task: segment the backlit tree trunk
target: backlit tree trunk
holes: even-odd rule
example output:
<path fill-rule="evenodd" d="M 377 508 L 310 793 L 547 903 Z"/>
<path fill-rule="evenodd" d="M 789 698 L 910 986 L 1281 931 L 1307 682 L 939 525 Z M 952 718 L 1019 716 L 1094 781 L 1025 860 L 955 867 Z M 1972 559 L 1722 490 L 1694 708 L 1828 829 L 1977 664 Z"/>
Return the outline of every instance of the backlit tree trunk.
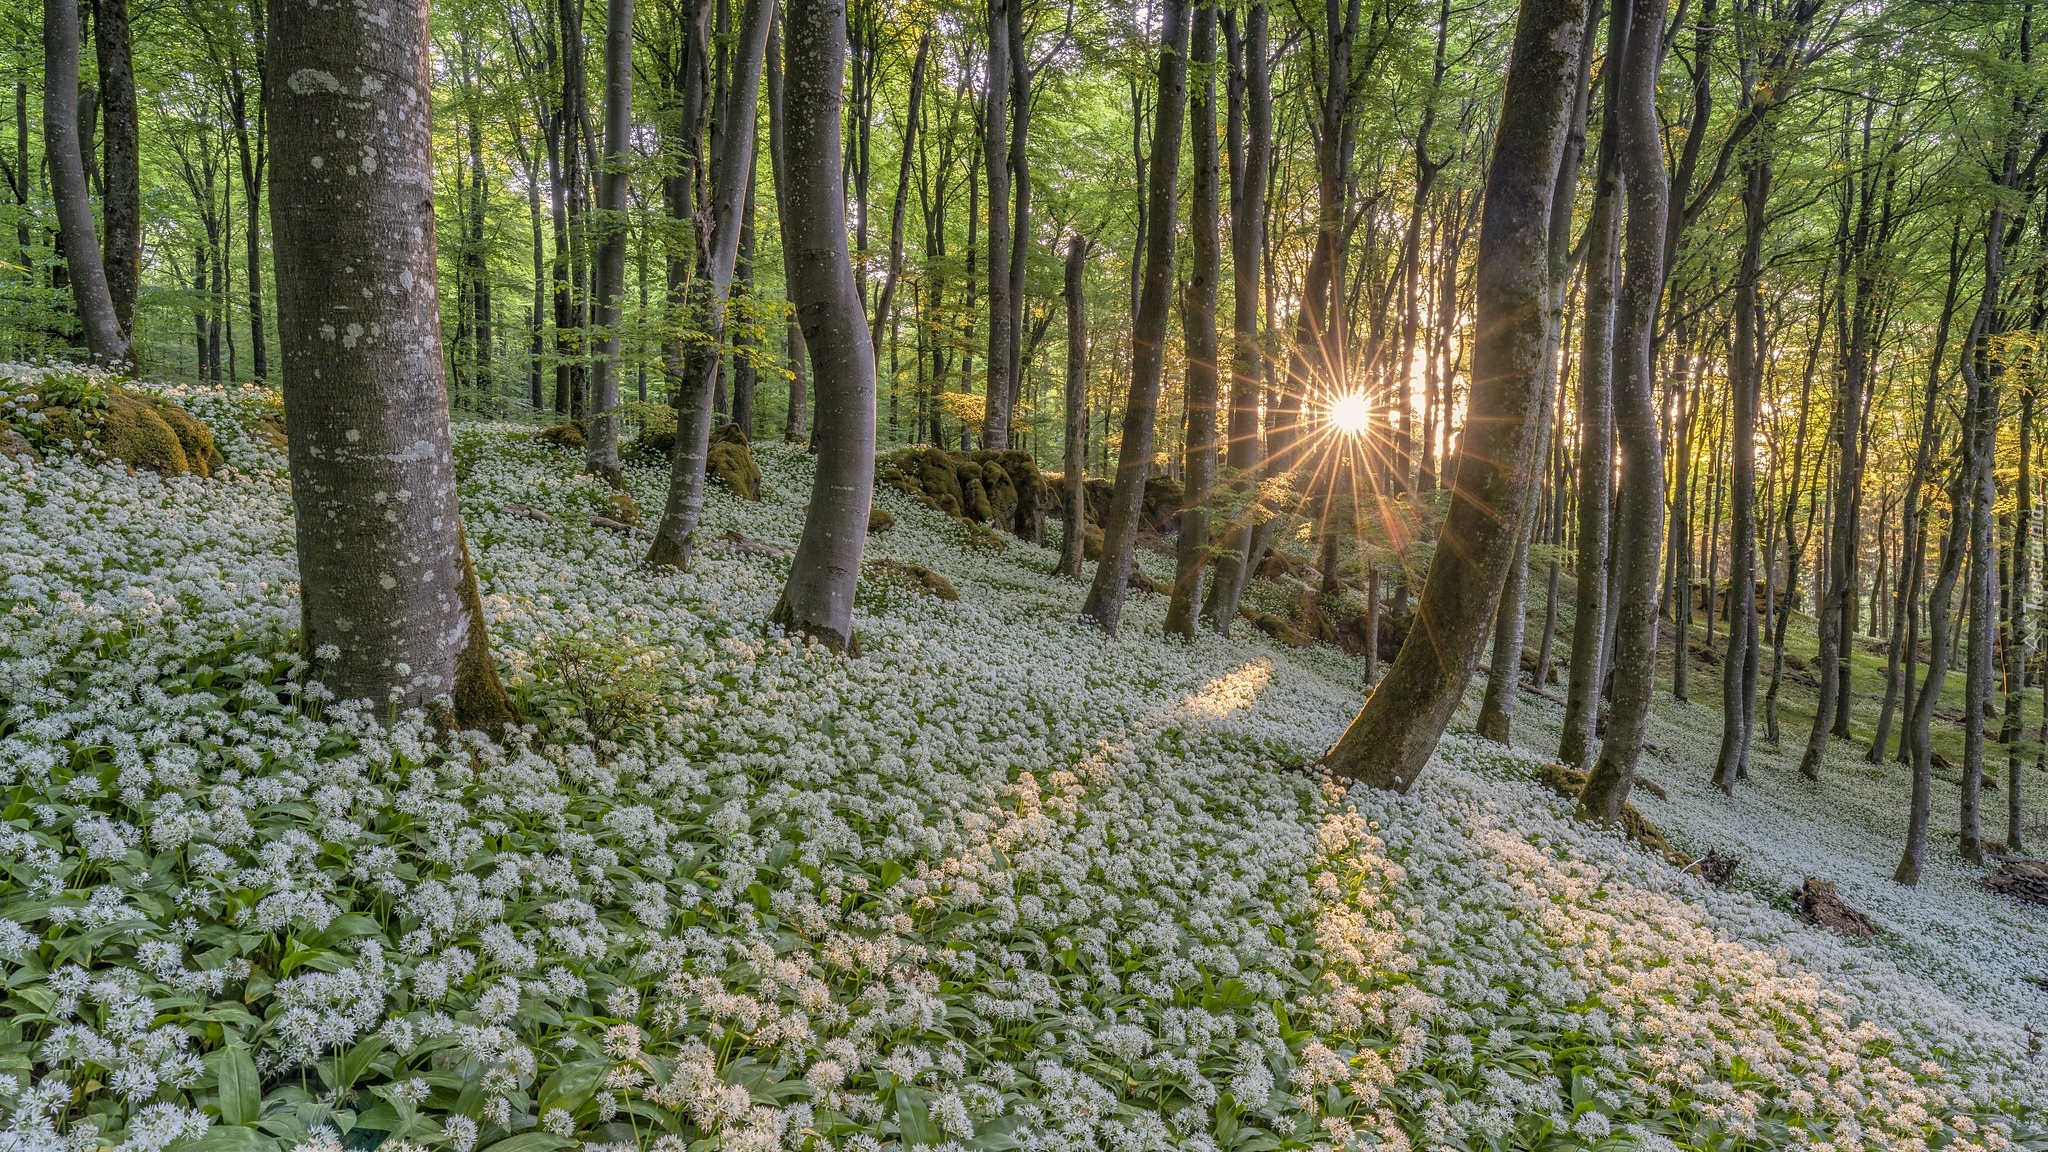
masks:
<path fill-rule="evenodd" d="M 853 630 L 853 608 L 873 491 L 875 428 L 875 365 L 862 301 L 854 279 L 847 245 L 840 161 L 841 86 L 846 46 L 843 0 L 793 0 L 788 13 L 788 84 L 804 97 L 787 108 L 788 187 L 777 192 L 794 274 L 789 282 L 811 359 L 817 396 L 816 471 L 804 528 L 786 586 L 770 618 L 789 630 L 813 637 L 835 651 L 858 651 Z"/>
<path fill-rule="evenodd" d="M 1732 793 L 1736 780 L 1747 771 L 1755 673 L 1750 654 L 1755 616 L 1755 434 L 1762 379 L 1758 326 L 1758 284 L 1771 178 L 1769 157 L 1757 157 L 1745 162 L 1743 246 L 1735 293 L 1735 335 L 1730 367 L 1732 438 L 1729 633 L 1723 672 L 1723 732 L 1712 779 L 1724 793 Z M 1676 640 L 1680 667 L 1688 658 L 1688 638 L 1682 631 Z M 1689 587 L 1678 593 L 1690 599 Z"/>
<path fill-rule="evenodd" d="M 1066 421 L 1063 483 L 1064 531 L 1060 558 L 1054 574 L 1080 579 L 1085 561 L 1085 456 L 1087 429 L 1086 373 L 1088 358 L 1084 281 L 1089 242 L 1078 234 L 1069 237 L 1065 265 L 1063 293 L 1067 315 L 1066 373 L 1064 398 Z"/>
<path fill-rule="evenodd" d="M 1120 622 L 1144 494 L 1154 451 L 1155 422 L 1162 377 L 1173 275 L 1180 149 L 1185 108 L 1189 24 L 1186 0 L 1164 0 L 1148 193 L 1148 234 L 1143 263 L 1143 282 L 1132 334 L 1132 373 L 1113 492 L 1105 524 L 1102 554 L 1081 614 L 1112 634 Z"/>
<path fill-rule="evenodd" d="M 431 164 L 431 101 L 427 3 L 408 0 L 374 11 L 304 0 L 272 0 L 269 47 L 276 133 L 272 205 L 290 468 L 295 505 L 305 644 L 320 678 L 343 699 L 369 699 L 380 709 L 428 707 L 452 696 L 454 721 L 492 732 L 515 718 L 498 677 L 460 524 L 441 342 Z"/>
<path fill-rule="evenodd" d="M 1543 384 L 1552 200 L 1570 123 L 1587 5 L 1584 0 L 1523 0 L 1516 28 L 1500 123 L 1487 176 L 1477 262 L 1475 336 L 1467 422 L 1455 468 L 1452 501 L 1407 640 L 1384 678 L 1327 759 L 1333 774 L 1405 792 L 1431 756 L 1481 654 L 1535 482 L 1534 429 Z"/>
<path fill-rule="evenodd" d="M 1176 556 L 1176 571 L 1164 631 L 1192 640 L 1210 544 L 1209 504 L 1216 474 L 1216 412 L 1218 397 L 1216 305 L 1220 256 L 1217 229 L 1219 206 L 1214 74 L 1217 14 L 1214 4 L 1204 2 L 1196 9 L 1191 37 L 1191 64 L 1197 75 L 1189 98 L 1192 181 L 1189 210 L 1191 260 L 1182 295 L 1186 430 L 1182 509 Z M 1325 522 L 1326 535 L 1334 526 Z"/>

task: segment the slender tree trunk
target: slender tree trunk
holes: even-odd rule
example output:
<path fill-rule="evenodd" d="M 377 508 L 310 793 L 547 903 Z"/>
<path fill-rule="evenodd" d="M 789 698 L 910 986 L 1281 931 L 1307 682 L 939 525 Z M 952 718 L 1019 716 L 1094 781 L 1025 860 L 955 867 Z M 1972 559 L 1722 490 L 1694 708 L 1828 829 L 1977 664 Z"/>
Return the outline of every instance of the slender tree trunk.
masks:
<path fill-rule="evenodd" d="M 80 30 L 76 0 L 45 0 L 43 30 L 45 82 L 43 109 L 46 160 L 67 275 L 90 359 L 123 372 L 133 372 L 134 356 L 114 304 L 100 250 L 81 149 L 79 101 Z"/>
<path fill-rule="evenodd" d="M 1260 387 L 1267 359 L 1260 342 L 1260 262 L 1265 240 L 1264 223 L 1273 132 L 1270 78 L 1268 68 L 1268 6 L 1261 0 L 1248 9 L 1242 40 L 1235 34 L 1233 17 L 1226 8 L 1223 17 L 1230 64 L 1227 134 L 1231 187 L 1231 227 L 1233 290 L 1232 366 L 1229 421 L 1225 460 L 1226 474 L 1246 509 L 1225 528 L 1202 614 L 1208 628 L 1228 636 L 1247 579 L 1253 538 L 1250 495 L 1256 490 L 1260 457 Z"/>
<path fill-rule="evenodd" d="M 2018 466 L 2012 550 L 2012 576 L 2009 587 L 2011 608 L 2004 647 L 2005 717 L 2000 739 L 2008 747 L 2006 852 L 2020 854 L 2024 837 L 2022 791 L 2023 752 L 2020 744 L 2026 673 L 2025 651 L 2028 643 L 2026 602 L 2031 594 L 2030 539 L 2032 528 L 2032 450 L 2035 395 L 2031 377 L 2023 386 L 2018 434 Z"/>
<path fill-rule="evenodd" d="M 1545 336 L 1542 353 L 1537 445 L 1533 458 L 1538 466 L 1547 468 L 1556 391 L 1559 383 L 1564 312 L 1572 274 L 1571 231 L 1590 101 L 1590 65 L 1596 44 L 1598 0 L 1583 23 L 1571 117 L 1551 196 L 1544 309 Z M 1482 738 L 1511 745 L 1512 721 L 1519 679 L 1526 618 L 1526 597 L 1529 551 L 1542 500 L 1531 499 L 1520 527 L 1520 534 L 1496 615 L 1490 671 L 1476 727 Z M 1429 446 L 1434 436 L 1426 436 L 1421 478 L 1426 489 L 1435 485 Z M 1447 300 L 1439 309 L 1440 315 L 1450 315 Z M 1447 273 L 1446 294 L 1454 281 Z M 1536 680 L 1540 686 L 1542 671 L 1540 663 Z"/>
<path fill-rule="evenodd" d="M 903 267 L 905 219 L 916 137 L 922 108 L 923 92 L 931 42 L 931 33 L 927 30 L 919 39 L 913 63 L 905 116 L 905 131 L 900 153 L 899 172 L 891 219 L 891 233 L 888 269 L 877 302 L 870 343 L 878 348 L 881 342 L 882 328 L 892 311 L 895 292 Z"/>
<path fill-rule="evenodd" d="M 1515 32 L 1501 118 L 1487 175 L 1476 271 L 1476 320 L 1467 424 L 1454 470 L 1453 497 L 1409 636 L 1388 672 L 1327 759 L 1333 774 L 1404 792 L 1431 756 L 1481 654 L 1541 463 L 1533 450 L 1545 371 L 1552 198 L 1570 127 L 1583 29 L 1589 15 L 1586 0 L 1524 0 Z"/>
<path fill-rule="evenodd" d="M 1008 156 L 1014 207 L 1010 222 L 1009 303 L 1008 346 L 1005 361 L 1007 387 L 1004 400 L 1009 448 L 1022 446 L 1014 412 L 1020 400 L 1025 364 L 1021 343 L 1025 325 L 1026 275 L 1031 238 L 1031 180 L 1028 149 L 1033 74 L 1026 42 L 1023 0 L 1007 0 L 1006 26 L 1011 58 L 1010 134 Z"/>
<path fill-rule="evenodd" d="M 703 336 L 688 356 L 683 384 L 674 397 L 678 423 L 665 508 L 645 563 L 655 569 L 687 568 L 701 511 L 714 411 L 713 401 L 725 343 L 725 319 L 739 246 L 745 195 L 753 173 L 759 88 L 775 0 L 746 0 L 733 67 L 733 77 L 711 168 L 710 233 L 704 248 L 706 272 L 696 305 Z M 843 25 L 836 40 L 831 65 L 835 78 L 843 67 L 845 44 Z M 792 187 L 800 185 L 793 154 L 786 163 Z M 790 130 L 813 110 L 790 109 Z M 836 86 L 831 102 L 835 126 L 840 104 Z M 789 208 L 783 207 L 784 236 L 790 236 Z M 778 205 L 785 205 L 785 190 L 778 187 Z M 872 364 L 870 355 L 868 392 L 872 395 Z M 843 4 L 833 4 L 833 12 L 843 14 Z M 833 218 L 844 221 L 843 205 Z M 805 51 L 815 53 L 823 49 L 811 44 Z M 797 276 L 790 277 L 791 288 L 798 287 Z M 793 44 L 789 60 L 798 60 Z M 822 67 L 807 58 L 806 67 Z M 839 252 L 846 253 L 843 235 Z"/>
<path fill-rule="evenodd" d="M 109 293 L 122 336 L 132 342 L 133 325 L 140 284 L 140 232 L 141 224 L 138 111 L 133 65 L 127 0 L 96 0 L 93 25 L 104 131 L 102 172 L 103 254 Z M 257 208 L 253 194 L 247 200 L 252 219 Z"/>
<path fill-rule="evenodd" d="M 1001 451 L 1009 448 L 1009 399 L 1011 327 L 1011 221 L 1009 148 L 1011 69 L 1020 65 L 1011 59 L 1009 7 L 1022 0 L 987 0 L 988 46 L 984 103 L 983 165 L 987 175 L 988 207 L 987 288 L 987 386 L 985 392 L 984 449 Z"/>
<path fill-rule="evenodd" d="M 278 152 L 272 178 L 290 465 L 298 500 L 297 545 L 304 613 L 304 643 L 318 674 L 342 699 L 369 699 L 382 708 L 436 708 L 452 696 L 454 723 L 491 732 L 516 719 L 492 658 L 477 585 L 460 524 L 441 346 L 431 175 L 431 83 L 427 5 L 421 0 L 394 3 L 373 21 L 354 8 L 299 0 L 272 0 L 269 72 L 287 79 L 274 94 Z M 377 150 L 376 166 L 312 162 L 333 154 L 337 138 Z M 360 284 L 382 286 L 364 297 Z"/>
<path fill-rule="evenodd" d="M 1664 3 L 1660 0 L 1629 0 L 1635 9 L 1615 91 L 1620 138 L 1617 150 L 1627 205 L 1625 268 L 1617 303 L 1613 393 L 1617 450 L 1621 458 L 1620 488 L 1614 527 L 1611 599 L 1615 616 L 1610 717 L 1597 761 L 1579 798 L 1580 811 L 1608 823 L 1619 822 L 1640 754 L 1654 685 L 1658 578 L 1663 531 L 1663 462 L 1655 397 L 1654 325 L 1662 297 L 1668 189 L 1655 103 Z"/>
<path fill-rule="evenodd" d="M 1061 554 L 1054 574 L 1080 579 L 1085 561 L 1085 458 L 1087 431 L 1086 373 L 1088 356 L 1084 280 L 1089 242 L 1077 233 L 1069 237 L 1065 263 L 1063 294 L 1067 313 L 1066 362 L 1064 405 L 1066 423 L 1062 480 L 1064 524 Z"/>
<path fill-rule="evenodd" d="M 1144 491 L 1151 467 L 1173 278 L 1180 148 L 1185 116 L 1189 23 L 1186 0 L 1163 0 L 1147 213 L 1150 231 L 1144 255 L 1143 288 L 1131 339 L 1132 373 L 1112 498 L 1105 524 L 1103 550 L 1082 613 L 1111 635 L 1118 626 L 1130 572 Z"/>
<path fill-rule="evenodd" d="M 875 425 L 875 364 L 863 307 L 847 248 L 840 160 L 841 90 L 846 28 L 842 0 L 794 0 L 789 9 L 788 64 L 790 87 L 812 97 L 794 102 L 787 111 L 788 188 L 778 188 L 782 227 L 795 272 L 790 284 L 815 371 L 818 396 L 817 468 L 804 528 L 782 595 L 770 620 L 838 651 L 858 652 L 853 630 L 853 609 L 873 489 Z"/>
<path fill-rule="evenodd" d="M 735 280 L 742 313 L 747 322 L 735 335 L 733 341 L 733 383 L 731 401 L 731 419 L 751 441 L 755 434 L 754 420 L 758 377 L 753 349 L 756 345 L 754 319 L 759 314 L 755 298 L 756 275 L 754 261 L 755 252 L 756 192 L 759 165 L 750 165 L 744 198 L 739 247 L 737 251 Z"/>
<path fill-rule="evenodd" d="M 1591 214 L 1587 225 L 1584 312 L 1579 378 L 1579 466 L 1577 480 L 1578 519 L 1574 568 L 1577 586 L 1566 698 L 1558 758 L 1566 766 L 1584 767 L 1591 758 L 1603 672 L 1605 621 L 1608 614 L 1607 562 L 1613 482 L 1613 363 L 1620 182 L 1615 154 L 1618 75 L 1611 69 L 1604 79 L 1603 125 Z M 1632 16 L 1628 0 L 1614 0 L 1609 16 L 1605 60 L 1620 61 Z"/>
<path fill-rule="evenodd" d="M 587 470 L 615 489 L 625 490 L 619 454 L 620 381 L 623 375 L 621 322 L 628 234 L 626 215 L 631 156 L 634 0 L 608 0 L 605 51 L 604 156 L 599 178 L 596 219 L 595 321 L 600 341 L 595 360 L 587 438 Z"/>
<path fill-rule="evenodd" d="M 1761 247 L 1766 224 L 1772 172 L 1768 156 L 1756 156 L 1745 162 L 1743 247 L 1735 294 L 1735 334 L 1730 375 L 1732 460 L 1730 502 L 1730 620 L 1726 660 L 1723 666 L 1723 727 L 1713 780 L 1724 793 L 1732 794 L 1737 779 L 1745 773 L 1749 758 L 1755 672 L 1750 660 L 1755 597 L 1755 432 L 1763 375 L 1758 326 L 1759 317 L 1758 282 L 1761 271 Z M 1685 659 L 1685 636 L 1679 636 L 1679 660 Z"/>
<path fill-rule="evenodd" d="M 1218 380 L 1216 316 L 1217 279 L 1220 272 L 1217 125 L 1214 75 L 1217 15 L 1215 4 L 1196 0 L 1189 61 L 1195 74 L 1189 96 L 1192 185 L 1189 203 L 1191 259 L 1182 294 L 1182 324 L 1185 365 L 1185 470 L 1175 573 L 1164 631 L 1193 640 L 1202 579 L 1210 549 L 1209 505 L 1215 481 Z M 1325 535 L 1335 529 L 1326 516 Z M 1327 583 L 1334 575 L 1327 567 L 1323 576 Z"/>

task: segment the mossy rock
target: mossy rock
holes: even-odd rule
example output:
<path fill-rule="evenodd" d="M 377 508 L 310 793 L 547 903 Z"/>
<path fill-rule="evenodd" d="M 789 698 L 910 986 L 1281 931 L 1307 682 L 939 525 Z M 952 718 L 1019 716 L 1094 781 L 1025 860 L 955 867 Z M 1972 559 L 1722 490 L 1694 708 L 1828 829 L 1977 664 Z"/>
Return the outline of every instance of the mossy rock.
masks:
<path fill-rule="evenodd" d="M 1100 561 L 1104 544 L 1104 532 L 1099 528 L 1088 524 L 1083 530 L 1083 549 L 1084 559 L 1088 561 Z"/>
<path fill-rule="evenodd" d="M 982 464 L 982 484 L 991 512 L 991 523 L 1014 530 L 1019 499 L 1017 488 L 1006 469 L 994 460 Z"/>
<path fill-rule="evenodd" d="M 963 467 L 961 488 L 964 496 L 964 515 L 979 524 L 988 524 L 996 520 L 995 513 L 980 475 L 968 475 Z M 979 467 L 970 465 L 979 473 Z"/>
<path fill-rule="evenodd" d="M 103 431 L 99 447 L 109 458 L 166 475 L 184 475 L 195 471 L 178 434 L 154 404 L 136 393 L 117 388 L 107 390 L 107 407 L 101 418 Z"/>
<path fill-rule="evenodd" d="M 180 406 L 160 399 L 144 397 L 172 430 L 184 451 L 191 472 L 205 478 L 224 463 L 211 432 L 206 425 Z"/>
<path fill-rule="evenodd" d="M 1286 618 L 1275 614 L 1251 612 L 1247 611 L 1255 627 L 1260 631 L 1292 648 L 1306 648 L 1313 641 Z"/>
<path fill-rule="evenodd" d="M 938 448 L 927 448 L 916 453 L 914 477 L 923 494 L 933 501 L 936 507 L 950 515 L 959 516 L 966 514 L 967 504 L 953 458 Z"/>
<path fill-rule="evenodd" d="M 35 447 L 26 437 L 12 427 L 0 426 L 0 457 L 27 463 L 41 462 L 42 457 Z"/>
<path fill-rule="evenodd" d="M 957 601 L 960 596 L 952 584 L 941 574 L 922 566 L 885 558 L 870 561 L 869 565 L 878 575 L 944 601 Z"/>
<path fill-rule="evenodd" d="M 757 502 L 760 498 L 761 471 L 752 456 L 744 430 L 735 424 L 726 424 L 713 433 L 706 460 L 707 475 L 745 500 Z"/>
<path fill-rule="evenodd" d="M 871 504 L 867 527 L 867 533 L 872 534 L 878 534 L 894 527 L 896 521 L 894 516 L 887 509 Z"/>
<path fill-rule="evenodd" d="M 581 422 L 573 421 L 548 427 L 536 434 L 535 439 L 544 444 L 559 448 L 580 451 L 586 447 L 585 429 Z"/>
<path fill-rule="evenodd" d="M 1620 826 L 1627 837 L 1645 849 L 1661 856 L 1669 862 L 1682 866 L 1691 862 L 1673 846 L 1656 827 L 1631 804 L 1624 803 Z M 1541 766 L 1536 774 L 1538 782 L 1560 795 L 1575 802 L 1588 781 L 1589 773 L 1553 762 Z"/>

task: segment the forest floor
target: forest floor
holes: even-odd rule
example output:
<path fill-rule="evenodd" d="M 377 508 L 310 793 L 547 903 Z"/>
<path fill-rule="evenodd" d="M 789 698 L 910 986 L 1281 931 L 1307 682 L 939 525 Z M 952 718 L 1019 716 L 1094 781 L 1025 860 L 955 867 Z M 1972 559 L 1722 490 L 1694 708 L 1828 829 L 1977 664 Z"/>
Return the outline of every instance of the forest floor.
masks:
<path fill-rule="evenodd" d="M 0 825 L 1 1108 L 14 1148 L 161 1147 L 195 1135 L 232 1152 L 431 1147 L 539 1152 L 722 1141 L 722 1148 L 1266 1149 L 1326 1147 L 2047 1147 L 2048 1079 L 2036 1034 L 2048 995 L 2025 981 L 2048 951 L 2048 913 L 1992 903 L 1944 853 L 1915 893 L 1885 892 L 1903 800 L 1844 749 L 1819 788 L 1762 763 L 1734 803 L 1706 790 L 1712 710 L 1659 705 L 1652 772 L 1672 799 L 1635 798 L 1682 848 L 1732 847 L 1744 862 L 1726 891 L 1571 817 L 1565 801 L 1531 782 L 1543 754 L 1476 742 L 1463 713 L 1411 796 L 1336 788 L 1314 766 L 1359 704 L 1360 664 L 1326 647 L 1291 650 L 1258 635 L 1161 640 L 1164 597 L 1135 591 L 1115 641 L 1076 622 L 1081 585 L 1050 576 L 1054 553 L 1013 540 L 1000 550 L 895 492 L 877 494 L 897 526 L 871 538 L 851 661 L 765 628 L 801 526 L 809 458 L 776 444 L 758 448 L 765 499 L 753 505 L 713 490 L 693 571 L 656 577 L 636 567 L 644 543 L 589 523 L 617 508 L 579 463 L 508 424 L 458 430 L 464 510 L 497 649 L 534 728 L 526 749 L 442 737 L 417 717 L 371 718 L 299 684 L 289 495 L 277 453 L 243 432 L 261 396 L 173 390 L 216 429 L 234 467 L 206 481 L 76 462 L 0 463 L 0 553 L 11 571 L 0 616 L 1 774 L 11 802 Z M 1792 918 L 1783 891 L 1804 874 L 1834 879 L 1884 930 L 1874 941 L 1846 942 Z M 659 507 L 661 469 L 634 467 L 628 481 L 641 508 Z M 1526 694 L 1517 723 L 1541 746 L 1556 717 Z M 959 599 L 938 599 L 918 568 L 946 577 Z"/>

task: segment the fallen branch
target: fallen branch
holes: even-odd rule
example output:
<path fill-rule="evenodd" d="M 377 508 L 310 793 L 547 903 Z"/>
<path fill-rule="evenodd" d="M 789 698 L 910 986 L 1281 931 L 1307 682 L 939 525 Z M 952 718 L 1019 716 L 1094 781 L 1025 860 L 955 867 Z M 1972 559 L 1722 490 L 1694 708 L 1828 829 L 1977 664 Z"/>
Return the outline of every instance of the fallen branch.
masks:
<path fill-rule="evenodd" d="M 512 503 L 506 505 L 503 510 L 508 514 L 518 517 L 549 524 L 560 525 L 561 521 L 554 516 L 536 508 L 522 504 Z"/>
<path fill-rule="evenodd" d="M 606 517 L 593 515 L 590 519 L 591 526 L 621 533 L 633 538 L 654 539 L 654 533 L 646 529 Z"/>

